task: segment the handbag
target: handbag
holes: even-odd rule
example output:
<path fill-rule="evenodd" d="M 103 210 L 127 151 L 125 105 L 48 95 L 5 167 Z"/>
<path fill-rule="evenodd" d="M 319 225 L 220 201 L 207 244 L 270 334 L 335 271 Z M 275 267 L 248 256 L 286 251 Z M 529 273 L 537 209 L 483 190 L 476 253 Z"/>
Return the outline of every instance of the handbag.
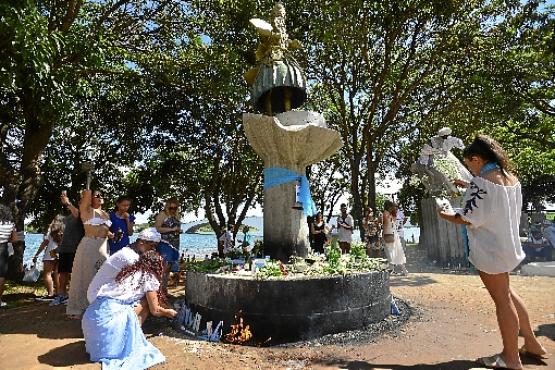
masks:
<path fill-rule="evenodd" d="M 36 267 L 36 266 L 32 264 L 30 268 L 26 268 L 23 279 L 22 278 L 23 282 L 26 282 L 33 283 L 37 282 L 40 276 L 40 272 Z"/>
<path fill-rule="evenodd" d="M 385 243 L 393 243 L 395 241 L 394 234 L 384 234 L 383 237 Z"/>

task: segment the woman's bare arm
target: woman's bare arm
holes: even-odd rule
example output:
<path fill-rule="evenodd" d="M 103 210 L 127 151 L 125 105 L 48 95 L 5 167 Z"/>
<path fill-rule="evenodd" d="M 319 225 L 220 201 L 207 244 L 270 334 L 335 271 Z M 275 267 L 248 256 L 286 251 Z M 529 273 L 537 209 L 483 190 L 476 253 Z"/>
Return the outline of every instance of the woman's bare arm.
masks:
<path fill-rule="evenodd" d="M 165 317 L 174 318 L 177 314 L 176 310 L 165 308 L 159 305 L 158 296 L 156 291 L 148 291 L 146 295 L 150 313 L 154 316 L 159 317 Z"/>

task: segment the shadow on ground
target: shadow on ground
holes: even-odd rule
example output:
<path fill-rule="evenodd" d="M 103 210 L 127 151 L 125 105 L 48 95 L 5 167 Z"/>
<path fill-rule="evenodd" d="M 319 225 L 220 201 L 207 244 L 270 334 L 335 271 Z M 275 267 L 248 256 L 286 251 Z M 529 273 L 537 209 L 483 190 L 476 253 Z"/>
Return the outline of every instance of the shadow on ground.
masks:
<path fill-rule="evenodd" d="M 400 365 L 396 364 L 376 364 L 358 360 L 353 360 L 332 358 L 328 359 L 314 360 L 311 362 L 313 365 L 352 370 L 467 370 L 481 367 L 475 361 L 467 360 L 453 360 L 445 362 L 433 364 Z M 529 358 L 522 358 L 523 365 L 540 365 L 547 366 L 547 363 L 537 359 Z"/>
<path fill-rule="evenodd" d="M 410 274 L 406 276 L 392 275 L 390 279 L 390 286 L 421 286 L 438 283 L 432 277 L 423 275 L 417 276 Z"/>
<path fill-rule="evenodd" d="M 53 349 L 42 355 L 38 356 L 38 360 L 40 363 L 49 365 L 55 367 L 64 367 L 90 363 L 88 354 L 85 351 L 85 341 L 80 341 L 78 342 L 70 343 Z"/>
<path fill-rule="evenodd" d="M 551 323 L 549 324 L 545 324 L 539 325 L 535 332 L 536 336 L 544 336 L 554 341 L 555 341 L 555 323 Z"/>

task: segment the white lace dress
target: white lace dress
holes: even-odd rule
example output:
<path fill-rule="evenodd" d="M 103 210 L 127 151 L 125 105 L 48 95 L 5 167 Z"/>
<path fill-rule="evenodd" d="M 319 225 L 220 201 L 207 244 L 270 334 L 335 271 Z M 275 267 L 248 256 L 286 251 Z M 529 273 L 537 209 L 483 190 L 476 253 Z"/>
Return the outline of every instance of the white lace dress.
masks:
<path fill-rule="evenodd" d="M 391 243 L 385 243 L 384 241 L 385 248 L 384 248 L 386 256 L 389 262 L 394 265 L 402 265 L 406 263 L 406 259 L 405 255 L 396 225 L 396 219 L 387 212 L 384 212 L 384 217 L 388 217 L 389 222 L 384 228 L 383 233 L 384 235 L 389 234 L 394 234 L 394 241 Z"/>

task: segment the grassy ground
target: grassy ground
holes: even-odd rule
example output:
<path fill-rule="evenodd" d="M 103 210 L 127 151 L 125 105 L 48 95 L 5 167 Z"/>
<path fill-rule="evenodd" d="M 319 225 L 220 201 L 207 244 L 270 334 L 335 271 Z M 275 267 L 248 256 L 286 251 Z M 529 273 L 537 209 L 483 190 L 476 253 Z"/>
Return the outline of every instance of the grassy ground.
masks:
<path fill-rule="evenodd" d="M 34 298 L 42 296 L 48 294 L 44 285 L 41 279 L 37 283 L 25 283 L 6 281 L 4 293 L 2 297 L 2 301 L 7 303 L 7 308 L 12 308 L 24 305 L 34 301 Z"/>

